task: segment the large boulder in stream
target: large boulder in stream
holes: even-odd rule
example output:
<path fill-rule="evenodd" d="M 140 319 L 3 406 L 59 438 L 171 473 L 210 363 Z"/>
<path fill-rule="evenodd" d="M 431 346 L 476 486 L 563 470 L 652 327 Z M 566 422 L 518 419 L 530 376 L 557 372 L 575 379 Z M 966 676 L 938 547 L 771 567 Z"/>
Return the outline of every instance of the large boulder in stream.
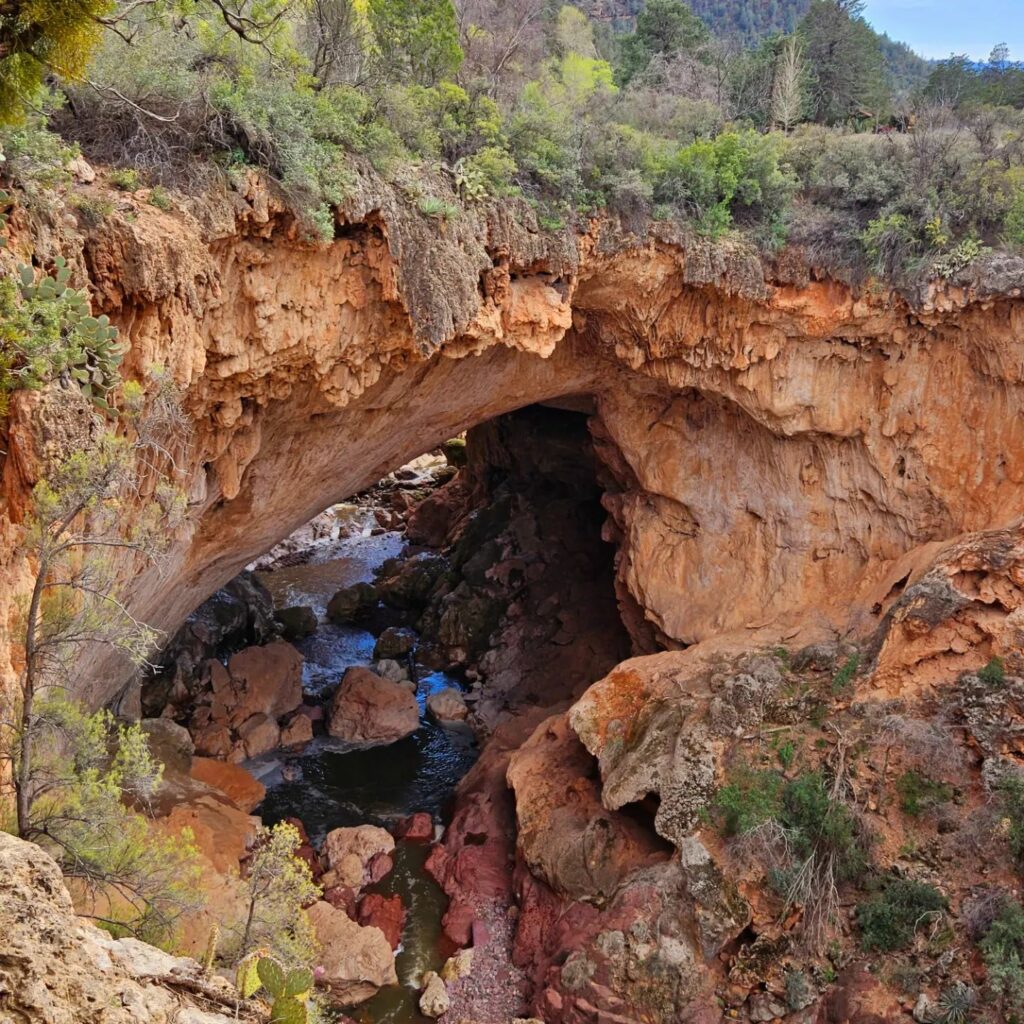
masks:
<path fill-rule="evenodd" d="M 419 708 L 415 697 L 406 687 L 386 679 L 364 667 L 352 667 L 347 670 L 330 704 L 327 729 L 330 736 L 353 743 L 376 745 L 392 743 L 414 733 L 419 726 Z"/>
<path fill-rule="evenodd" d="M 361 582 L 337 591 L 328 604 L 326 610 L 327 618 L 333 623 L 341 625 L 349 624 L 366 617 L 377 606 L 379 599 L 378 589 L 369 583 Z"/>
<path fill-rule="evenodd" d="M 359 925 L 344 912 L 321 900 L 308 909 L 307 913 L 321 948 L 320 962 L 324 969 L 319 983 L 327 989 L 330 1002 L 338 1006 L 349 1006 L 357 1004 L 373 996 L 380 987 L 398 984 L 393 951 L 387 937 L 378 927 Z"/>

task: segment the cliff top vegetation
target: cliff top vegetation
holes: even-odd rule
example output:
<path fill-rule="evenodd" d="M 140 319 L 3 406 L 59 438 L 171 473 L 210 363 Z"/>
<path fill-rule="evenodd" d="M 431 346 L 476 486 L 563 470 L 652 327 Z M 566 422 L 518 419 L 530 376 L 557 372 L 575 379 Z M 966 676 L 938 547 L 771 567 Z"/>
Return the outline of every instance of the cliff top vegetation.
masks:
<path fill-rule="evenodd" d="M 743 15 L 751 5 L 653 0 L 610 19 L 602 5 L 535 0 L 88 0 L 75 3 L 0 3 L 0 113 L 6 178 L 42 198 L 75 152 L 115 168 L 119 187 L 192 191 L 256 166 L 278 181 L 312 237 L 333 238 L 335 213 L 353 193 L 356 168 L 367 168 L 398 187 L 423 217 L 450 220 L 466 205 L 522 197 L 534 207 L 542 230 L 581 224 L 594 215 L 609 213 L 637 232 L 653 221 L 671 221 L 712 239 L 737 232 L 768 254 L 792 244 L 822 271 L 859 283 L 872 274 L 900 283 L 955 274 L 988 252 L 1024 247 L 1024 71 L 997 48 L 985 67 L 959 57 L 931 66 L 869 28 L 861 0 L 822 0 L 765 8 L 766 22 Z"/>

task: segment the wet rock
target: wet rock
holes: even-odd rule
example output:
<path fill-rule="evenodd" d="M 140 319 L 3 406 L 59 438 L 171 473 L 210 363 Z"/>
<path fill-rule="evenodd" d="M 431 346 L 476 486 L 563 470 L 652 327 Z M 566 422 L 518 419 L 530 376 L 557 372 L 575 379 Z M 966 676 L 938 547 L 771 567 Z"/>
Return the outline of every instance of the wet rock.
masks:
<path fill-rule="evenodd" d="M 260 713 L 252 716 L 244 721 L 238 728 L 238 734 L 247 758 L 254 758 L 278 748 L 281 734 L 276 721 L 268 715 Z"/>
<path fill-rule="evenodd" d="M 374 855 L 367 864 L 365 873 L 366 879 L 366 884 L 371 885 L 377 884 L 391 872 L 394 866 L 393 858 L 387 853 L 380 852 Z"/>
<path fill-rule="evenodd" d="M 165 771 L 187 775 L 189 774 L 195 749 L 194 742 L 186 729 L 166 718 L 144 719 L 138 725 L 146 736 L 151 755 L 165 767 Z"/>
<path fill-rule="evenodd" d="M 203 757 L 194 757 L 191 767 L 191 777 L 224 793 L 237 807 L 250 814 L 264 799 L 266 791 L 265 786 L 242 767 L 219 760 Z"/>
<path fill-rule="evenodd" d="M 330 621 L 337 624 L 350 624 L 367 616 L 378 605 L 379 597 L 377 588 L 370 583 L 360 582 L 337 592 L 328 603 L 327 616 Z"/>
<path fill-rule="evenodd" d="M 417 636 L 413 630 L 402 627 L 388 627 L 377 640 L 374 649 L 373 656 L 375 660 L 388 659 L 398 659 L 411 652 L 416 644 Z"/>
<path fill-rule="evenodd" d="M 354 743 L 383 744 L 395 742 L 416 731 L 419 726 L 419 709 L 414 695 L 405 687 L 384 678 L 365 668 L 354 667 L 347 670 L 340 686 L 331 699 L 327 729 L 330 736 Z"/>
<path fill-rule="evenodd" d="M 408 842 L 429 842 L 433 840 L 434 834 L 434 823 L 430 815 L 425 812 L 417 812 L 399 823 L 396 832 L 398 837 Z"/>
<path fill-rule="evenodd" d="M 440 976 L 446 983 L 456 981 L 469 976 L 472 972 L 473 958 L 473 949 L 465 949 L 459 951 L 447 960 L 441 969 Z"/>
<path fill-rule="evenodd" d="M 363 897 L 358 906 L 358 923 L 363 926 L 378 927 L 383 933 L 394 951 L 401 943 L 406 917 L 406 912 L 399 895 L 386 896 L 376 893 L 370 893 Z"/>
<path fill-rule="evenodd" d="M 434 587 L 447 570 L 448 564 L 444 557 L 432 552 L 420 552 L 401 562 L 392 560 L 385 564 L 383 577 L 378 582 L 382 600 L 391 607 L 407 610 L 419 608 L 426 604 Z"/>
<path fill-rule="evenodd" d="M 427 699 L 426 703 L 427 709 L 435 719 L 442 723 L 451 723 L 464 721 L 468 715 L 468 708 L 461 691 L 452 687 L 448 687 L 431 694 Z"/>
<path fill-rule="evenodd" d="M 320 964 L 324 969 L 318 983 L 327 990 L 329 1002 L 339 1006 L 351 1006 L 370 998 L 381 986 L 398 984 L 393 952 L 385 934 L 377 927 L 364 927 L 354 921 L 344 912 L 322 899 L 308 909 L 307 913 L 321 947 Z"/>
<path fill-rule="evenodd" d="M 396 660 L 390 659 L 384 659 L 375 663 L 375 672 L 384 678 L 397 683 L 410 683 L 409 672 L 406 666 Z"/>
<path fill-rule="evenodd" d="M 316 632 L 318 621 L 314 608 L 307 606 L 294 606 L 278 610 L 275 614 L 275 619 L 280 626 L 285 639 L 290 640 L 304 639 Z"/>
<path fill-rule="evenodd" d="M 446 1013 L 450 1006 L 450 999 L 443 981 L 436 972 L 430 971 L 423 976 L 423 986 L 419 1002 L 420 1011 L 426 1016 L 435 1019 Z"/>
<path fill-rule="evenodd" d="M 308 716 L 296 713 L 281 731 L 280 743 L 282 747 L 291 748 L 303 746 L 311 741 L 313 737 L 312 721 Z"/>

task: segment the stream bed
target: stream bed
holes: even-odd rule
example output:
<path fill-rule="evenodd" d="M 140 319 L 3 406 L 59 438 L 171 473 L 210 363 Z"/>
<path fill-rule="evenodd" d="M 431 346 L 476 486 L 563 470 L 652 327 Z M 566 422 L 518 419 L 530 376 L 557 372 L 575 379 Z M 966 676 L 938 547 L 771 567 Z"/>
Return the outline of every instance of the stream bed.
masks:
<path fill-rule="evenodd" d="M 462 685 L 458 679 L 440 671 L 420 676 L 417 689 L 422 724 L 416 733 L 392 745 L 349 750 L 327 737 L 318 737 L 299 755 L 279 755 L 249 766 L 267 787 L 267 796 L 256 812 L 268 826 L 290 816 L 301 819 L 315 845 L 333 828 L 370 824 L 392 829 L 399 820 L 417 812 L 429 812 L 437 825 L 446 823 L 455 786 L 476 760 L 477 753 L 473 735 L 467 727 L 443 727 L 425 714 L 425 700 L 433 690 Z M 324 621 L 327 603 L 338 589 L 372 579 L 375 569 L 402 550 L 403 540 L 397 533 L 372 535 L 366 533 L 316 548 L 309 563 L 258 573 L 279 607 L 308 604 L 316 611 L 321 624 L 312 636 L 295 644 L 304 657 L 303 683 L 306 693 L 316 700 L 334 688 L 350 665 L 371 665 L 375 636 L 356 626 L 340 626 Z M 423 972 L 438 969 L 451 950 L 444 947 L 440 922 L 447 905 L 446 896 L 424 868 L 430 845 L 398 841 L 391 873 L 366 891 L 400 895 L 408 915 L 395 965 L 401 985 L 384 988 L 372 999 L 347 1013 L 362 1024 L 408 1024 L 427 1020 L 418 1013 L 419 980 Z"/>

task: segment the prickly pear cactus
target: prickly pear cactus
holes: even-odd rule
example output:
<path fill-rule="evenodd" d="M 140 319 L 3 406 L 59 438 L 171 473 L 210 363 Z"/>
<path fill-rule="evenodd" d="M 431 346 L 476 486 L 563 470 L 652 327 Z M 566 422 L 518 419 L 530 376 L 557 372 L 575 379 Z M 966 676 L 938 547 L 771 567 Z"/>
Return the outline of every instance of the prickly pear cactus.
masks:
<path fill-rule="evenodd" d="M 260 952 L 250 954 L 241 960 L 236 969 L 236 987 L 242 999 L 248 999 L 261 987 L 261 981 L 258 971 L 258 967 L 260 960 Z"/>
<path fill-rule="evenodd" d="M 118 331 L 104 314 L 98 318 L 90 315 L 86 293 L 68 287 L 71 271 L 62 256 L 55 260 L 56 271 L 37 280 L 33 268 L 26 265 L 19 265 L 20 288 L 23 298 L 28 301 L 58 302 L 64 305 L 67 328 L 76 333 L 78 357 L 68 370 L 87 398 L 104 411 L 112 411 L 108 400 L 111 393 L 119 384 L 119 371 L 126 349 L 117 342 Z"/>
<path fill-rule="evenodd" d="M 311 971 L 304 969 L 295 969 L 287 971 L 273 958 L 264 957 L 259 960 L 257 969 L 260 981 L 272 999 L 271 1012 L 271 1024 L 306 1024 L 308 1017 L 307 1001 L 313 984 L 313 977 Z"/>

